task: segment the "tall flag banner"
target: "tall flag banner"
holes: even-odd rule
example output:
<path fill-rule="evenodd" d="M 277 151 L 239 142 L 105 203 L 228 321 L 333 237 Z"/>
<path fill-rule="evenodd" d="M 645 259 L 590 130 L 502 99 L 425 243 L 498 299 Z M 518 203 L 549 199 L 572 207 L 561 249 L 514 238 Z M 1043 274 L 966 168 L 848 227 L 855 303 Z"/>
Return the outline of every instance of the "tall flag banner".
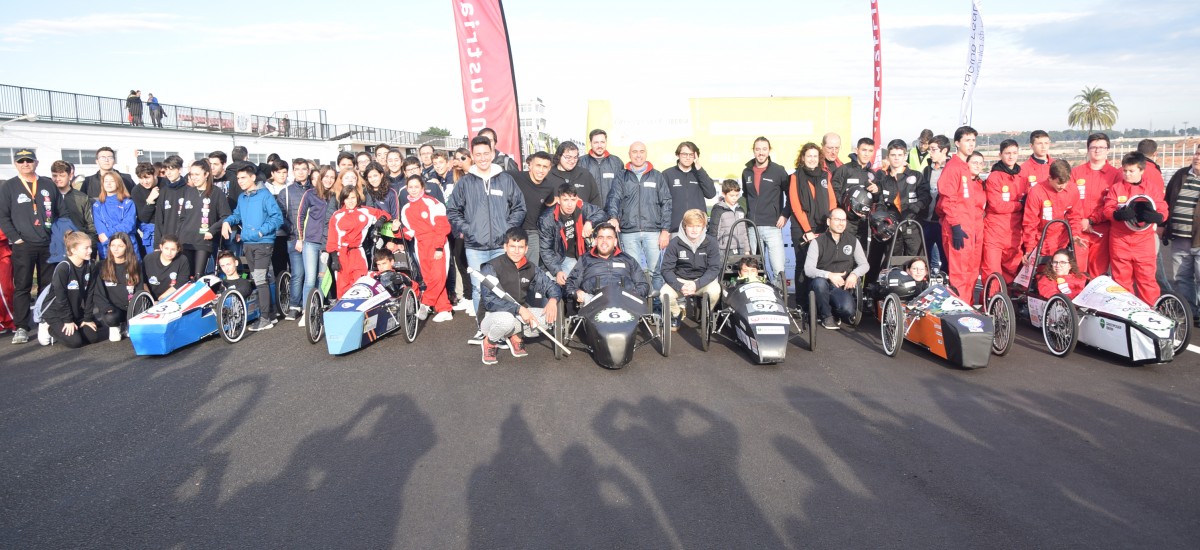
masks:
<path fill-rule="evenodd" d="M 960 125 L 970 125 L 973 113 L 973 95 L 979 75 L 983 59 L 985 36 L 981 10 L 982 0 L 972 0 L 971 32 L 969 45 L 967 69 L 964 77 L 960 107 Z"/>
<path fill-rule="evenodd" d="M 523 160 L 519 127 L 518 101 L 515 85 L 515 75 L 505 18 L 500 0 L 452 0 L 459 48 L 465 114 L 468 128 L 472 136 L 485 127 L 495 130 L 497 137 L 496 150 L 508 153 L 519 166 Z"/>
<path fill-rule="evenodd" d="M 874 46 L 874 81 L 873 130 L 873 139 L 876 144 L 875 158 L 873 164 L 877 167 L 879 166 L 883 144 L 881 140 L 881 128 L 882 78 L 881 43 L 881 35 L 879 19 L 878 0 L 870 0 Z M 859 161 L 866 163 L 863 158 Z"/>

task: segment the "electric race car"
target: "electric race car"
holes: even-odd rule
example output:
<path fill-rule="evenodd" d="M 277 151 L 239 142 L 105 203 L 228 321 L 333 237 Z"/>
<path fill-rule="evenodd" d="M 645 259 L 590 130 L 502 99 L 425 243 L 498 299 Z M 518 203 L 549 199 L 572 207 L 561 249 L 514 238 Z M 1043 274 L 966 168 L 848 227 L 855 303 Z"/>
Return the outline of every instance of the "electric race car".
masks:
<path fill-rule="evenodd" d="M 155 304 L 148 293 L 140 293 L 131 303 L 131 317 L 128 323 L 129 337 L 137 355 L 165 355 L 217 333 L 229 343 L 238 342 L 245 336 L 248 323 L 257 320 L 260 314 L 256 293 L 252 292 L 245 296 L 231 285 L 227 285 L 214 275 L 204 275 L 199 280 L 187 283 Z"/>
<path fill-rule="evenodd" d="M 370 275 L 362 276 L 334 303 L 326 309 L 320 289 L 314 287 L 306 301 L 305 318 L 307 334 L 311 343 L 316 344 L 324 335 L 330 355 L 342 355 L 362 348 L 390 333 L 402 328 L 406 342 L 413 343 L 419 330 L 418 299 L 412 280 L 403 272 L 387 272 L 395 280 L 381 281 Z"/>
<path fill-rule="evenodd" d="M 569 348 L 575 340 L 588 351 L 599 365 L 607 369 L 621 369 L 631 361 L 634 350 L 654 341 L 659 341 L 661 354 L 665 357 L 669 355 L 670 345 L 669 313 L 664 315 L 662 310 L 653 311 L 647 301 L 627 291 L 620 284 L 611 284 L 601 288 L 588 302 L 580 306 L 577 314 L 564 319 L 560 310 L 554 336 Z"/>

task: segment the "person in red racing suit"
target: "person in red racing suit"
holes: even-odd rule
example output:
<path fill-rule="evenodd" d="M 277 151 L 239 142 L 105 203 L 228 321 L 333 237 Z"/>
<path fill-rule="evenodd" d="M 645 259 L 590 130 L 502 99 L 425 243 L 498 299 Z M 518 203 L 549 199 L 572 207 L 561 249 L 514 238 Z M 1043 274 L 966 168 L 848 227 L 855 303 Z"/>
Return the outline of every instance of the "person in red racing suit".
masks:
<path fill-rule="evenodd" d="M 1153 306 L 1161 293 L 1155 276 L 1157 264 L 1155 224 L 1161 224 L 1167 220 L 1167 208 L 1163 189 L 1152 182 L 1144 182 L 1146 159 L 1141 153 L 1134 152 L 1126 155 L 1122 161 L 1123 180 L 1112 186 L 1103 203 L 1102 212 L 1105 219 L 1111 220 L 1110 254 L 1112 263 L 1112 279 L 1123 287 L 1132 291 L 1145 303 Z M 1130 228 L 1126 222 L 1151 225 L 1147 230 L 1138 231 Z M 1145 201 L 1130 201 L 1137 195 L 1147 195 L 1153 202 L 1153 208 Z"/>
<path fill-rule="evenodd" d="M 401 209 L 400 217 L 404 227 L 404 237 L 413 240 L 425 288 L 421 293 L 421 304 L 437 313 L 433 320 L 438 323 L 450 320 L 452 306 L 447 295 L 446 284 L 449 265 L 449 251 L 446 246 L 451 229 L 443 203 L 425 193 L 425 180 L 419 175 L 406 178 L 407 202 Z"/>
<path fill-rule="evenodd" d="M 1098 133 L 1089 136 L 1087 142 L 1088 162 L 1075 167 L 1070 174 L 1075 183 L 1081 204 L 1081 241 L 1077 247 L 1077 261 L 1089 275 L 1094 277 L 1105 274 L 1109 271 L 1109 246 L 1110 218 L 1104 217 L 1100 211 L 1104 196 L 1110 186 L 1121 178 L 1121 171 L 1109 165 L 1107 161 L 1110 140 L 1106 134 Z"/>
<path fill-rule="evenodd" d="M 949 281 L 961 298 L 967 301 L 973 301 L 975 282 L 979 278 L 983 249 L 983 217 L 986 204 L 986 194 L 979 176 L 984 165 L 983 155 L 974 151 L 977 131 L 964 125 L 955 132 L 955 141 L 958 151 L 947 163 L 938 181 L 938 211 L 942 224 L 942 238 L 950 265 Z"/>
<path fill-rule="evenodd" d="M 381 210 L 359 205 L 359 196 L 355 187 L 344 187 L 338 195 L 342 206 L 330 218 L 326 248 L 330 255 L 329 264 L 332 271 L 336 272 L 336 297 L 340 297 L 349 288 L 362 276 L 368 273 L 367 257 L 363 249 L 369 228 L 381 219 L 388 220 L 388 214 Z M 399 231 L 399 222 L 393 222 L 393 231 Z"/>
<path fill-rule="evenodd" d="M 1021 172 L 1030 189 L 1048 181 L 1050 177 L 1050 168 L 1054 160 L 1049 154 L 1051 143 L 1048 133 L 1042 130 L 1031 132 L 1029 141 L 1032 151 L 1032 155 L 1021 164 Z"/>
<path fill-rule="evenodd" d="M 1088 282 L 1087 276 L 1079 272 L 1077 265 L 1066 249 L 1062 249 L 1055 252 L 1045 270 L 1038 276 L 1037 287 L 1039 295 L 1045 299 L 1060 293 L 1064 294 L 1069 298 L 1073 298 L 1085 288 Z"/>
<path fill-rule="evenodd" d="M 1026 262 L 1035 261 L 1033 254 L 1046 224 L 1053 220 L 1066 220 L 1077 242 L 1081 239 L 1081 210 L 1077 191 L 1071 183 L 1070 165 L 1067 161 L 1060 159 L 1051 164 L 1049 181 L 1032 188 L 1027 194 L 1023 217 L 1023 233 L 1021 243 L 1021 249 Z M 1060 225 L 1055 225 L 1046 231 L 1046 238 L 1042 250 L 1036 252 L 1040 255 L 1049 255 L 1068 246 L 1066 233 Z"/>
<path fill-rule="evenodd" d="M 1015 140 L 1007 139 L 1000 144 L 1001 160 L 994 165 L 985 183 L 986 195 L 986 216 L 984 220 L 984 234 L 981 267 L 984 276 L 999 272 L 1007 283 L 1012 283 L 1021 264 L 1021 245 L 1024 202 L 1028 188 L 1020 168 L 1016 163 L 1021 148 Z"/>

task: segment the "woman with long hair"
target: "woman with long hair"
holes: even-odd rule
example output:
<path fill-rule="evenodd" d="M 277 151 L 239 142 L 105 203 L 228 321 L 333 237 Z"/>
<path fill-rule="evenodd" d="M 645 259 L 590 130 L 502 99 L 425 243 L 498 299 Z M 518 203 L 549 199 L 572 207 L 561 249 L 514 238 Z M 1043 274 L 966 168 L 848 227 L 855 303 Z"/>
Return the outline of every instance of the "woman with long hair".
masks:
<path fill-rule="evenodd" d="M 63 237 L 67 254 L 66 259 L 55 266 L 44 305 L 45 310 L 39 330 L 39 342 L 44 346 L 57 341 L 71 348 L 77 348 L 102 340 L 92 312 L 91 285 L 94 278 L 94 266 L 90 260 L 92 256 L 92 240 L 86 233 L 79 231 L 70 231 Z"/>
<path fill-rule="evenodd" d="M 329 220 L 338 207 L 336 171 L 328 166 L 322 166 L 313 178 L 313 188 L 307 190 L 302 198 L 296 222 L 297 240 L 296 247 L 303 255 L 304 274 L 302 296 L 306 299 L 309 292 L 318 285 L 325 272 L 327 263 L 327 254 L 324 250 L 328 232 Z M 300 321 L 302 327 L 306 320 L 302 315 Z"/>
<path fill-rule="evenodd" d="M 194 277 L 198 278 L 207 272 L 207 264 L 214 251 L 215 239 L 224 220 L 230 213 L 230 207 L 224 191 L 214 185 L 209 163 L 203 159 L 192 163 L 188 173 L 188 188 L 183 195 L 183 204 L 174 205 L 180 215 L 179 232 L 183 253 L 189 260 Z"/>
<path fill-rule="evenodd" d="M 378 221 L 391 219 L 386 212 L 375 208 L 363 206 L 358 195 L 361 188 L 352 186 L 343 188 L 339 196 L 341 207 L 333 215 L 330 221 L 327 235 L 326 250 L 329 254 L 330 269 L 336 273 L 336 293 L 334 297 L 339 297 L 360 277 L 368 273 L 368 259 L 364 250 L 370 227 Z M 399 231 L 399 223 L 393 220 L 392 227 L 393 232 Z"/>
<path fill-rule="evenodd" d="M 404 236 L 413 241 L 425 289 L 420 293 L 425 316 L 430 311 L 436 311 L 433 322 L 442 322 L 452 320 L 451 305 L 446 292 L 447 274 L 450 267 L 450 255 L 447 244 L 447 238 L 451 230 L 444 205 L 433 197 L 426 194 L 424 181 L 421 176 L 411 176 L 406 180 L 407 200 L 402 209 L 400 219 L 404 227 Z"/>
<path fill-rule="evenodd" d="M 1080 272 L 1075 259 L 1067 248 L 1056 251 L 1038 279 L 1037 286 L 1039 294 L 1044 298 L 1048 298 L 1061 292 L 1072 299 L 1087 286 L 1088 280 L 1087 276 Z"/>
<path fill-rule="evenodd" d="M 161 235 L 159 239 L 159 249 L 146 256 L 145 260 L 142 264 L 146 286 L 156 300 L 160 300 L 176 290 L 190 280 L 192 271 L 188 259 L 180 254 L 180 248 L 179 238 L 174 235 Z"/>
<path fill-rule="evenodd" d="M 108 337 L 110 341 L 119 341 L 128 318 L 128 311 L 131 299 L 143 286 L 142 271 L 135 253 L 132 241 L 126 233 L 118 233 L 110 240 L 108 256 L 100 263 L 97 279 L 93 285 L 92 299 L 94 307 L 98 313 L 101 326 L 108 328 Z"/>
<path fill-rule="evenodd" d="M 364 172 L 366 183 L 364 190 L 365 198 L 364 205 L 386 211 L 391 219 L 398 219 L 401 206 L 400 194 L 387 182 L 386 170 L 379 164 L 372 161 L 367 166 Z"/>
<path fill-rule="evenodd" d="M 449 238 L 449 246 L 452 257 L 451 270 L 456 272 L 449 276 L 447 289 L 450 300 L 456 310 L 467 310 L 474 295 L 467 271 L 469 266 L 466 259 L 464 242 L 452 234 Z M 448 200 L 454 190 L 456 183 L 466 175 L 472 163 L 470 151 L 465 148 L 459 148 L 453 152 L 451 160 L 451 169 L 448 174 L 444 195 Z M 461 302 L 457 289 L 458 283 L 461 283 L 465 303 Z"/>
<path fill-rule="evenodd" d="M 352 188 L 357 197 L 359 205 L 365 205 L 366 197 L 361 176 L 358 172 L 353 169 L 342 169 L 337 173 L 335 189 L 337 198 L 339 198 L 338 203 L 341 204 L 341 198 L 345 189 Z"/>
<path fill-rule="evenodd" d="M 821 165 L 821 149 L 816 143 L 808 142 L 800 149 L 795 162 L 795 171 L 788 186 L 789 202 L 795 222 L 791 230 L 796 258 L 806 258 L 809 242 L 827 230 L 830 212 L 837 207 L 837 199 L 827 173 Z M 793 280 L 798 285 L 805 280 L 803 272 L 803 261 L 797 261 Z"/>
<path fill-rule="evenodd" d="M 101 189 L 96 199 L 92 204 L 92 213 L 98 237 L 100 258 L 106 257 L 109 240 L 117 233 L 129 233 L 135 230 L 137 219 L 137 213 L 135 204 L 128 194 L 124 182 L 118 173 L 113 170 L 101 176 Z"/>

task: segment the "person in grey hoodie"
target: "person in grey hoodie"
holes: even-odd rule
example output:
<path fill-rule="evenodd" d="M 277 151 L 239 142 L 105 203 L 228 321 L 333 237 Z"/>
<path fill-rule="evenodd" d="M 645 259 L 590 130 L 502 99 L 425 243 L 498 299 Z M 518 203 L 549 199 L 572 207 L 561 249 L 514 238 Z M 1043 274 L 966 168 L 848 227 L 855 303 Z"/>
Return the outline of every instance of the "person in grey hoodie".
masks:
<path fill-rule="evenodd" d="M 725 179 L 721 186 L 722 198 L 714 204 L 708 224 L 707 233 L 716 238 L 722 254 L 726 249 L 732 234 L 733 244 L 728 246 L 735 254 L 746 254 L 749 250 L 749 240 L 746 223 L 740 226 L 734 232 L 732 227 L 736 221 L 746 217 L 745 211 L 739 201 L 741 191 L 739 183 L 733 179 Z"/>

